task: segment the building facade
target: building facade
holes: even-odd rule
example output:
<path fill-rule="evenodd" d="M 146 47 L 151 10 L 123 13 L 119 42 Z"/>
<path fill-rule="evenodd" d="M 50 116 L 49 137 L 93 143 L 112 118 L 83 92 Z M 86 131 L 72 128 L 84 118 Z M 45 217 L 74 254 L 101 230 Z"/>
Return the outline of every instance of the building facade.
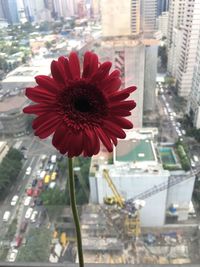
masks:
<path fill-rule="evenodd" d="M 164 37 L 167 37 L 168 31 L 168 12 L 163 12 L 158 18 L 158 29 L 161 33 L 163 38 Z"/>
<path fill-rule="evenodd" d="M 152 37 L 153 35 L 156 31 L 156 27 L 157 9 L 157 1 L 155 0 L 144 0 L 140 1 L 140 30 L 144 35 L 146 37 Z"/>
<path fill-rule="evenodd" d="M 168 26 L 167 40 L 168 58 L 168 65 L 167 67 L 168 71 L 172 76 L 177 77 L 179 59 L 180 57 L 180 51 L 182 36 L 182 30 L 184 22 L 184 17 L 185 1 L 180 0 L 176 0 L 176 1 L 172 0 L 169 5 Z"/>
<path fill-rule="evenodd" d="M 182 39 L 180 51 L 180 55 L 178 67 L 177 78 L 177 84 L 178 94 L 183 97 L 188 97 L 191 91 L 192 85 L 192 79 L 194 70 L 194 66 L 196 62 L 196 57 L 198 41 L 199 37 L 200 25 L 200 0 L 196 0 L 192 2 L 188 0 L 185 7 L 184 26 L 182 32 Z"/>
<path fill-rule="evenodd" d="M 188 97 L 190 93 L 192 85 L 192 80 L 194 68 L 196 57 L 197 47 L 199 35 L 200 25 L 200 1 L 198 0 L 191 1 L 187 0 L 182 1 L 180 0 L 172 0 L 170 3 L 169 12 L 168 35 L 168 70 L 171 75 L 174 76 L 177 82 L 177 86 L 178 94 L 183 97 Z"/>
<path fill-rule="evenodd" d="M 0 17 L 1 19 L 5 19 L 9 24 L 15 24 L 19 23 L 19 18 L 18 13 L 17 4 L 16 0 L 1 0 L 0 3 Z"/>
<path fill-rule="evenodd" d="M 167 12 L 169 9 L 169 0 L 157 0 L 157 16 L 160 16 L 163 12 Z"/>
<path fill-rule="evenodd" d="M 196 127 L 198 130 L 200 127 L 200 34 L 199 37 L 199 41 L 197 51 L 196 59 L 196 63 L 194 69 L 193 77 L 192 82 L 192 87 L 188 103 L 188 114 L 192 120 L 194 127 Z"/>

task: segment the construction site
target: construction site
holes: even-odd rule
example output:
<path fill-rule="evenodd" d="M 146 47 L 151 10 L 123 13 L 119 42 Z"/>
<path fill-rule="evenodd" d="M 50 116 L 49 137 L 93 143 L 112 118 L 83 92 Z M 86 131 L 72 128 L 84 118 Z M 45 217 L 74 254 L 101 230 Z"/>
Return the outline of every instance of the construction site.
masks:
<path fill-rule="evenodd" d="M 179 264 L 200 263 L 200 228 L 198 223 L 199 219 L 193 207 L 191 209 L 191 201 L 195 178 L 200 173 L 199 168 L 195 171 L 186 173 L 180 172 L 173 174 L 163 169 L 160 163 L 155 145 L 153 143 L 153 132 L 149 131 L 148 133 L 142 134 L 138 132 L 133 135 L 128 135 L 128 139 L 119 144 L 120 151 L 115 151 L 113 158 L 113 162 L 103 154 L 99 157 L 92 160 L 90 175 L 90 185 L 91 191 L 90 204 L 83 207 L 81 219 L 84 257 L 86 263 L 123 264 Z"/>

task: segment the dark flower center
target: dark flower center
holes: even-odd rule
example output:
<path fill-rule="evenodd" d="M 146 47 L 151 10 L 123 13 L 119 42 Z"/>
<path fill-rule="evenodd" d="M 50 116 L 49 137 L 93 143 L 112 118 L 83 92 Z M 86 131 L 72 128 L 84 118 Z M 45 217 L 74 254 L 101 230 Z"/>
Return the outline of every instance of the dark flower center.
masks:
<path fill-rule="evenodd" d="M 91 112 L 93 108 L 92 107 L 91 103 L 89 101 L 88 97 L 85 96 L 81 96 L 79 97 L 76 99 L 75 99 L 74 103 L 74 107 L 77 111 L 82 112 Z"/>

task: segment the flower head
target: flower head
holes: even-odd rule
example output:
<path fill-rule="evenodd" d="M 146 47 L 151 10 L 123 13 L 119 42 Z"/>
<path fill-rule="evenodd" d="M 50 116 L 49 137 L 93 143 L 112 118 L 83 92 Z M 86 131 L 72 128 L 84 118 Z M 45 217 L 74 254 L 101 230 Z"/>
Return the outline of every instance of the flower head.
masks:
<path fill-rule="evenodd" d="M 135 86 L 120 90 L 121 83 L 119 70 L 115 70 L 109 74 L 112 64 L 109 62 L 99 63 L 98 57 L 95 53 L 89 52 L 85 53 L 84 58 L 82 76 L 81 74 L 79 60 L 76 53 L 72 52 L 68 58 L 62 56 L 58 58 L 58 61 L 52 61 L 51 66 L 52 77 L 42 75 L 34 77 L 38 85 L 32 88 L 26 88 L 26 96 L 36 104 L 25 107 L 23 111 L 30 114 L 34 114 L 38 117 L 34 119 L 32 126 L 36 135 L 43 139 L 53 134 L 52 144 L 63 154 L 67 154 L 70 157 L 81 155 L 86 156 L 91 156 L 97 154 L 100 149 L 100 143 L 101 141 L 110 153 L 113 149 L 113 144 L 117 146 L 117 138 L 125 138 L 126 134 L 122 129 L 131 129 L 134 125 L 124 117 L 131 115 L 131 111 L 137 104 L 132 100 L 126 100 L 132 92 L 136 90 Z"/>

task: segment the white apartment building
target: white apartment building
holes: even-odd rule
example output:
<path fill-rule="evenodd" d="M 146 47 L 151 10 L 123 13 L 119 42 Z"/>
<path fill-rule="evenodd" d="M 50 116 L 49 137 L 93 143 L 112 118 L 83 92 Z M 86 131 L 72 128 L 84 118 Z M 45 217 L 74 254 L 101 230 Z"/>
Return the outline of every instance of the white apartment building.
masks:
<path fill-rule="evenodd" d="M 194 70 L 194 66 L 196 62 L 196 57 L 198 41 L 199 37 L 200 25 L 200 0 L 188 1 L 190 0 L 188 0 L 186 5 L 185 7 L 184 24 L 182 36 L 182 42 L 178 67 L 177 80 L 178 90 L 178 94 L 181 96 L 186 97 L 190 94 L 192 85 L 192 79 Z"/>
<path fill-rule="evenodd" d="M 199 37 L 199 41 L 197 50 L 196 63 L 194 69 L 192 84 L 192 87 L 189 100 L 188 103 L 188 113 L 193 121 L 193 125 L 197 128 L 200 128 L 200 34 Z"/>
<path fill-rule="evenodd" d="M 162 12 L 162 13 L 158 18 L 158 29 L 161 33 L 163 38 L 164 37 L 167 37 L 168 31 L 168 12 Z"/>
<path fill-rule="evenodd" d="M 168 36 L 168 71 L 176 78 L 177 84 L 178 94 L 183 97 L 188 97 L 191 90 L 194 67 L 196 60 L 196 56 L 198 40 L 199 33 L 200 27 L 200 0 L 172 0 L 170 3 L 169 13 Z"/>
<path fill-rule="evenodd" d="M 185 1 L 186 0 L 172 0 L 171 2 L 170 0 L 168 19 L 168 32 L 167 37 L 168 57 L 168 65 L 167 67 L 168 71 L 172 76 L 177 77 L 177 68 L 179 60 L 180 54 L 181 39 L 183 23 L 184 19 Z"/>
<path fill-rule="evenodd" d="M 157 1 L 155 0 L 141 0 L 140 3 L 140 25 L 141 31 L 146 37 L 150 37 L 155 33 L 156 29 L 156 25 L 157 9 Z"/>

